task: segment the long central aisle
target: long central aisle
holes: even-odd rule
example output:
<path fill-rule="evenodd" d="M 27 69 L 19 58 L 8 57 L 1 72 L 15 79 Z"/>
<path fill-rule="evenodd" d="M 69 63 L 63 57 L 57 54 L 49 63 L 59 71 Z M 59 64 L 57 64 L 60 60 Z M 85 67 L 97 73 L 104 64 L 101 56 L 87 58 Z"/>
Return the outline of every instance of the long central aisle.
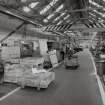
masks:
<path fill-rule="evenodd" d="M 86 51 L 79 53 L 79 57 L 80 67 L 78 68 L 79 69 L 74 71 L 70 70 L 66 70 L 64 67 L 64 65 L 61 65 L 59 68 L 55 69 L 56 76 L 56 80 L 50 85 L 48 89 L 40 91 L 40 92 L 37 91 L 33 88 L 28 88 L 22 89 L 15 93 L 9 97 L 0 102 L 0 105 L 103 105 L 102 102 L 99 89 L 97 82 L 97 81 L 94 75 L 93 76 L 94 70 L 93 64 L 91 58 L 91 57 L 88 50 L 84 50 Z"/>

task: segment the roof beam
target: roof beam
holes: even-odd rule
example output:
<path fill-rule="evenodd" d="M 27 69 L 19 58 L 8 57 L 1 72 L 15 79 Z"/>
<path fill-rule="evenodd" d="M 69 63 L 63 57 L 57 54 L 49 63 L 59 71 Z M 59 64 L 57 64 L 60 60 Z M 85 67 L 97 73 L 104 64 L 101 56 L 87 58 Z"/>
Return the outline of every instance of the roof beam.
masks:
<path fill-rule="evenodd" d="M 72 28 L 72 27 L 68 30 L 71 31 L 75 31 L 88 32 L 101 32 L 105 31 L 105 28 L 100 28 L 102 27 L 98 28 L 95 27 L 91 28 Z"/>
<path fill-rule="evenodd" d="M 2 39 L 0 40 L 0 44 L 1 43 L 7 39 L 20 29 L 25 23 L 24 21 L 23 23 L 19 25 L 16 29 L 11 32 Z"/>
<path fill-rule="evenodd" d="M 88 8 L 81 9 L 69 10 L 71 11 L 67 11 L 65 12 L 70 13 L 83 12 L 95 10 L 99 10 L 103 8 L 98 8 L 94 7 L 96 8 L 92 8 L 86 7 Z"/>
<path fill-rule="evenodd" d="M 35 26 L 41 27 L 43 25 L 33 22 L 35 21 L 32 21 L 28 18 L 21 16 L 20 15 L 15 13 L 15 12 L 9 10 L 1 6 L 0 7 L 0 13 L 2 13 L 6 15 L 14 17 L 20 20 L 24 21 L 29 24 L 31 24 Z"/>

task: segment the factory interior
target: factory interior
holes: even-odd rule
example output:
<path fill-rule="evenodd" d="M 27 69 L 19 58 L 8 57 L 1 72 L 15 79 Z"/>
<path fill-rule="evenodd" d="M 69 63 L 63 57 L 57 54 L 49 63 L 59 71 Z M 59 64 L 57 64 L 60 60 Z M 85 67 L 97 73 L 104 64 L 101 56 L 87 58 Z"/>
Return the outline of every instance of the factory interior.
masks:
<path fill-rule="evenodd" d="M 0 0 L 0 105 L 105 105 L 105 0 Z"/>

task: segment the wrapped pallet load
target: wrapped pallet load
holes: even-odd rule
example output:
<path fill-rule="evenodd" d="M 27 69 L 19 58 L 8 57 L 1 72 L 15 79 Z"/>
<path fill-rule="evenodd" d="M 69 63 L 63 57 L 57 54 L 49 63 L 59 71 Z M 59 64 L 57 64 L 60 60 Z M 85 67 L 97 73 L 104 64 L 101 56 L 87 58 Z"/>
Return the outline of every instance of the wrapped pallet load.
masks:
<path fill-rule="evenodd" d="M 9 64 L 8 62 L 5 66 L 4 71 L 4 82 L 17 83 L 18 78 L 22 76 L 23 75 L 24 67 L 23 68 L 21 64 Z"/>
<path fill-rule="evenodd" d="M 50 83 L 55 79 L 55 73 L 54 72 L 50 72 L 43 69 L 41 65 L 36 66 L 38 65 L 33 65 L 32 69 L 29 65 L 28 67 L 25 66 L 23 67 L 26 67 L 25 71 L 24 70 L 23 76 L 18 79 L 18 84 L 21 85 L 22 88 L 26 87 L 24 86 L 37 87 L 37 89 L 43 88 L 47 88 Z"/>

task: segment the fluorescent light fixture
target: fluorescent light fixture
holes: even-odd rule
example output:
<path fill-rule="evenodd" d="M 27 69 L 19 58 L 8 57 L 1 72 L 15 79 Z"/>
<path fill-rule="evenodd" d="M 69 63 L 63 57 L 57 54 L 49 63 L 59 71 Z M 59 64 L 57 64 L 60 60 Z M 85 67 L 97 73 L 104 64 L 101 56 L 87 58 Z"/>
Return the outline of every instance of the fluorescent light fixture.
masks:
<path fill-rule="evenodd" d="M 62 8 L 63 10 L 64 5 L 63 4 L 61 5 L 57 8 L 55 12 L 59 12 Z"/>
<path fill-rule="evenodd" d="M 32 10 L 28 7 L 23 7 L 24 12 L 30 12 Z"/>
<path fill-rule="evenodd" d="M 67 13 L 61 13 L 61 15 L 59 16 L 63 16 Z"/>
<path fill-rule="evenodd" d="M 49 21 L 46 19 L 44 19 L 43 22 L 46 23 Z"/>
<path fill-rule="evenodd" d="M 50 14 L 47 18 L 47 19 L 51 19 L 54 15 L 55 14 Z"/>
<path fill-rule="evenodd" d="M 40 2 L 31 2 L 33 3 L 29 4 L 30 9 L 31 8 L 35 8 L 39 3 Z"/>
<path fill-rule="evenodd" d="M 59 18 L 60 20 L 60 16 L 56 18 L 55 17 L 54 22 L 58 20 Z"/>
<path fill-rule="evenodd" d="M 60 21 L 56 24 L 59 25 L 64 21 Z"/>
<path fill-rule="evenodd" d="M 70 15 L 67 15 L 64 19 L 64 20 L 68 19 Z"/>
<path fill-rule="evenodd" d="M 45 14 L 49 9 L 55 5 L 58 0 L 52 0 L 45 8 L 40 11 L 40 15 Z"/>

